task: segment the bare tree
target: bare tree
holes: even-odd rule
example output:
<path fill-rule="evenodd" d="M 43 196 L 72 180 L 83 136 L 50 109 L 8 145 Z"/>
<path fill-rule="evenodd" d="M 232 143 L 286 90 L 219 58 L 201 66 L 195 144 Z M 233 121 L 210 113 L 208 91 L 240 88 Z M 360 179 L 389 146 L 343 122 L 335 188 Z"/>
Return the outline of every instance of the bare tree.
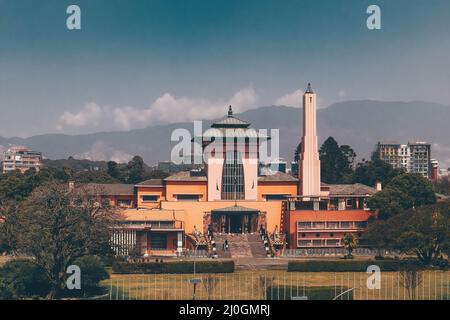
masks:
<path fill-rule="evenodd" d="M 257 278 L 257 282 L 255 284 L 255 291 L 257 291 L 262 299 L 267 299 L 267 289 L 273 286 L 274 280 L 275 282 L 275 277 L 273 276 L 261 275 Z"/>
<path fill-rule="evenodd" d="M 109 251 L 109 230 L 112 225 L 116 216 L 115 211 L 99 197 L 100 191 L 83 186 L 73 189 L 65 184 L 52 182 L 36 189 L 26 200 L 19 209 L 17 228 L 17 247 L 22 253 L 32 256 L 34 262 L 44 270 L 51 284 L 51 290 L 48 295 L 48 299 L 58 298 L 65 287 L 66 269 L 79 257 L 89 254 L 100 254 Z"/>
<path fill-rule="evenodd" d="M 207 299 L 210 300 L 219 282 L 219 279 L 211 274 L 207 274 L 202 280 L 203 285 L 206 291 Z"/>
<path fill-rule="evenodd" d="M 401 286 L 407 290 L 408 296 L 410 300 L 415 300 L 416 298 L 416 288 L 420 286 L 422 284 L 423 280 L 423 272 L 418 269 L 417 267 L 413 266 L 409 266 L 399 272 L 399 280 L 400 286 Z"/>

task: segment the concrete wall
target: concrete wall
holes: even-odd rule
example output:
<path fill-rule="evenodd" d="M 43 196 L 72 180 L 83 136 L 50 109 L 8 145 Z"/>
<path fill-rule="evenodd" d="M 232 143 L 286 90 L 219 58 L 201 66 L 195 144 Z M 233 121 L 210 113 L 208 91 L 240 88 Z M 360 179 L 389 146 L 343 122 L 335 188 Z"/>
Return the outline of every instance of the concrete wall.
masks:
<path fill-rule="evenodd" d="M 165 199 L 165 188 L 161 186 L 162 187 L 138 187 L 137 202 L 137 206 L 140 208 L 155 208 L 159 206 L 160 201 L 166 200 Z M 152 195 L 157 196 L 159 197 L 157 202 L 153 202 L 143 201 L 143 196 L 145 195 Z"/>
<path fill-rule="evenodd" d="M 294 182 L 259 182 L 258 191 L 258 198 L 257 196 L 258 201 L 265 201 L 264 196 L 264 195 L 269 194 L 288 194 L 294 197 L 295 196 L 297 195 L 297 183 L 296 181 Z"/>
<path fill-rule="evenodd" d="M 166 182 L 166 201 L 177 201 L 176 196 L 178 194 L 196 194 L 200 195 L 200 201 L 205 201 L 208 199 L 207 196 L 208 187 L 206 181 L 197 181 L 189 182 L 183 181 L 171 182 Z M 185 202 L 187 201 L 182 201 Z"/>

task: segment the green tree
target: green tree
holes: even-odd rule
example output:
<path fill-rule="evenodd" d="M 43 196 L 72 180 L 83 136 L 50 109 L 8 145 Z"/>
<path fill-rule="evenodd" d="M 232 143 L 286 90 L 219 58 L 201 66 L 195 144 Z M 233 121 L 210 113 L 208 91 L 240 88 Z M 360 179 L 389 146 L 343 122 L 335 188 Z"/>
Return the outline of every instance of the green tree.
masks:
<path fill-rule="evenodd" d="M 45 273 L 51 285 L 51 289 L 46 298 L 52 299 L 59 297 L 65 285 L 67 267 L 73 264 L 75 260 L 83 255 L 105 253 L 105 248 L 109 248 L 109 229 L 114 221 L 114 212 L 105 202 L 98 203 L 98 193 L 89 191 L 83 186 L 70 191 L 67 184 L 53 182 L 38 188 L 22 203 L 18 217 L 18 222 L 15 227 L 18 235 L 17 240 L 17 246 L 20 251 L 32 257 L 35 264 L 39 266 Z"/>
<path fill-rule="evenodd" d="M 17 222 L 18 203 L 14 201 L 10 201 L 0 200 L 0 212 L 2 216 L 0 219 L 0 253 L 6 253 L 13 254 L 17 246 L 17 238 L 16 231 L 14 227 Z"/>
<path fill-rule="evenodd" d="M 107 164 L 107 173 L 112 177 L 116 179 L 120 179 L 118 166 L 116 162 L 114 161 L 108 161 Z"/>
<path fill-rule="evenodd" d="M 74 176 L 74 180 L 79 183 L 98 183 L 102 184 L 109 183 L 117 183 L 118 181 L 109 175 L 107 172 L 103 171 L 79 171 L 81 172 L 77 172 Z"/>
<path fill-rule="evenodd" d="M 0 299 L 20 299 L 34 297 L 34 296 L 43 297 L 48 293 L 50 286 L 48 281 L 42 269 L 31 261 L 27 260 L 10 260 L 5 265 L 0 268 Z"/>
<path fill-rule="evenodd" d="M 74 264 L 80 268 L 81 272 L 81 292 L 79 292 L 81 296 L 87 296 L 101 293 L 101 289 L 98 283 L 103 280 L 108 279 L 109 276 L 106 270 L 101 258 L 97 256 L 93 255 L 88 255 L 79 258 L 75 260 Z M 71 290 L 70 294 L 74 293 Z"/>
<path fill-rule="evenodd" d="M 424 177 L 418 174 L 414 174 L 404 173 L 392 179 L 388 185 L 380 192 L 377 193 L 368 200 L 368 206 L 373 210 L 378 210 L 378 218 L 385 220 L 393 216 L 398 214 L 404 210 L 414 207 L 430 204 L 434 204 L 436 200 L 432 184 Z"/>
<path fill-rule="evenodd" d="M 328 137 L 322 145 L 319 151 L 319 155 L 321 163 L 321 181 L 332 184 L 349 182 L 353 169 L 353 165 L 356 155 L 352 148 L 347 145 L 339 146 L 335 139 L 332 137 Z"/>
<path fill-rule="evenodd" d="M 433 185 L 437 193 L 443 194 L 449 196 L 450 194 L 450 178 L 448 177 L 443 177 L 433 182 Z"/>
<path fill-rule="evenodd" d="M 381 182 L 383 186 L 387 184 L 395 177 L 405 172 L 401 169 L 396 169 L 386 162 L 378 159 L 375 159 L 371 161 L 365 161 L 357 165 L 352 179 L 354 183 L 361 183 L 366 185 L 373 186 L 378 182 Z"/>
<path fill-rule="evenodd" d="M 128 177 L 128 183 L 130 183 L 134 184 L 143 181 L 145 172 L 144 163 L 143 159 L 139 156 L 134 156 L 131 161 L 129 161 L 127 165 Z"/>
<path fill-rule="evenodd" d="M 426 265 L 439 261 L 449 246 L 450 236 L 450 203 L 439 203 L 441 204 L 427 205 L 409 209 L 385 221 L 379 221 L 369 226 L 368 230 L 364 236 L 370 245 L 385 246 L 389 249 L 394 249 L 407 254 L 415 254 L 420 262 Z"/>
<path fill-rule="evenodd" d="M 355 248 L 357 247 L 358 241 L 355 235 L 351 233 L 346 233 L 343 238 L 342 240 L 343 244 L 344 247 L 347 252 L 346 258 L 350 259 L 353 257 L 352 253 Z"/>
<path fill-rule="evenodd" d="M 390 228 L 386 221 L 382 220 L 378 220 L 370 223 L 368 229 L 364 233 L 361 239 L 363 241 L 370 246 L 378 250 L 377 256 L 381 257 L 384 255 L 383 250 L 391 250 L 395 248 L 393 247 L 394 241 L 394 236 L 392 233 L 393 228 Z"/>

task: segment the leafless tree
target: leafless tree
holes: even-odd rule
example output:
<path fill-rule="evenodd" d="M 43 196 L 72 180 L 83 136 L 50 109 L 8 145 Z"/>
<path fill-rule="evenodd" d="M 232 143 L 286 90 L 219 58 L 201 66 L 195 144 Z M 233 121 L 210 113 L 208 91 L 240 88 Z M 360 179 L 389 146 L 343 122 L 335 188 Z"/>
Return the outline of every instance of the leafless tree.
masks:
<path fill-rule="evenodd" d="M 416 288 L 420 286 L 423 281 L 423 272 L 421 271 L 416 267 L 412 266 L 409 266 L 399 272 L 399 280 L 400 286 L 401 286 L 407 290 L 408 296 L 410 300 L 415 300 L 416 298 Z"/>
<path fill-rule="evenodd" d="M 210 300 L 219 282 L 219 279 L 211 274 L 207 274 L 202 280 L 202 283 L 206 291 L 207 299 Z"/>
<path fill-rule="evenodd" d="M 261 275 L 257 278 L 257 282 L 255 284 L 255 291 L 257 291 L 262 299 L 266 299 L 267 291 L 268 288 L 272 287 L 275 280 L 275 277 L 273 276 Z"/>

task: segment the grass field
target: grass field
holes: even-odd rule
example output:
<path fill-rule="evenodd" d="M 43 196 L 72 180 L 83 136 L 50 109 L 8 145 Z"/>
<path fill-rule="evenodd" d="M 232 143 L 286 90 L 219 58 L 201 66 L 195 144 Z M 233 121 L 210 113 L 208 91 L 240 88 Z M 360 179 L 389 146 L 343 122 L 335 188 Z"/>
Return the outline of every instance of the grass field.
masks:
<path fill-rule="evenodd" d="M 210 275 L 200 274 L 194 275 L 190 274 L 180 275 L 168 274 L 146 275 L 112 275 L 111 279 L 103 281 L 102 285 L 110 289 L 110 298 L 114 300 L 128 299 L 149 300 L 176 300 L 193 298 L 193 285 L 189 280 L 194 278 L 203 279 L 196 287 L 196 298 L 200 300 L 212 299 L 217 300 L 239 300 L 243 299 L 256 300 L 265 299 L 264 286 L 271 285 L 281 287 L 298 287 L 301 293 L 303 287 L 316 286 L 329 286 L 334 288 L 337 295 L 347 288 L 354 288 L 354 300 L 401 300 L 410 299 L 407 290 L 401 285 L 402 279 L 398 272 L 383 273 L 381 277 L 381 290 L 368 290 L 366 282 L 369 275 L 365 273 L 357 273 L 345 272 L 335 273 L 329 272 L 307 273 L 276 271 L 240 271 L 232 274 L 220 274 Z M 417 299 L 445 300 L 450 299 L 450 271 L 424 271 L 415 292 Z M 345 294 L 340 298 L 345 299 Z M 208 283 L 211 284 L 208 291 Z M 272 296 L 273 300 L 278 298 Z"/>

